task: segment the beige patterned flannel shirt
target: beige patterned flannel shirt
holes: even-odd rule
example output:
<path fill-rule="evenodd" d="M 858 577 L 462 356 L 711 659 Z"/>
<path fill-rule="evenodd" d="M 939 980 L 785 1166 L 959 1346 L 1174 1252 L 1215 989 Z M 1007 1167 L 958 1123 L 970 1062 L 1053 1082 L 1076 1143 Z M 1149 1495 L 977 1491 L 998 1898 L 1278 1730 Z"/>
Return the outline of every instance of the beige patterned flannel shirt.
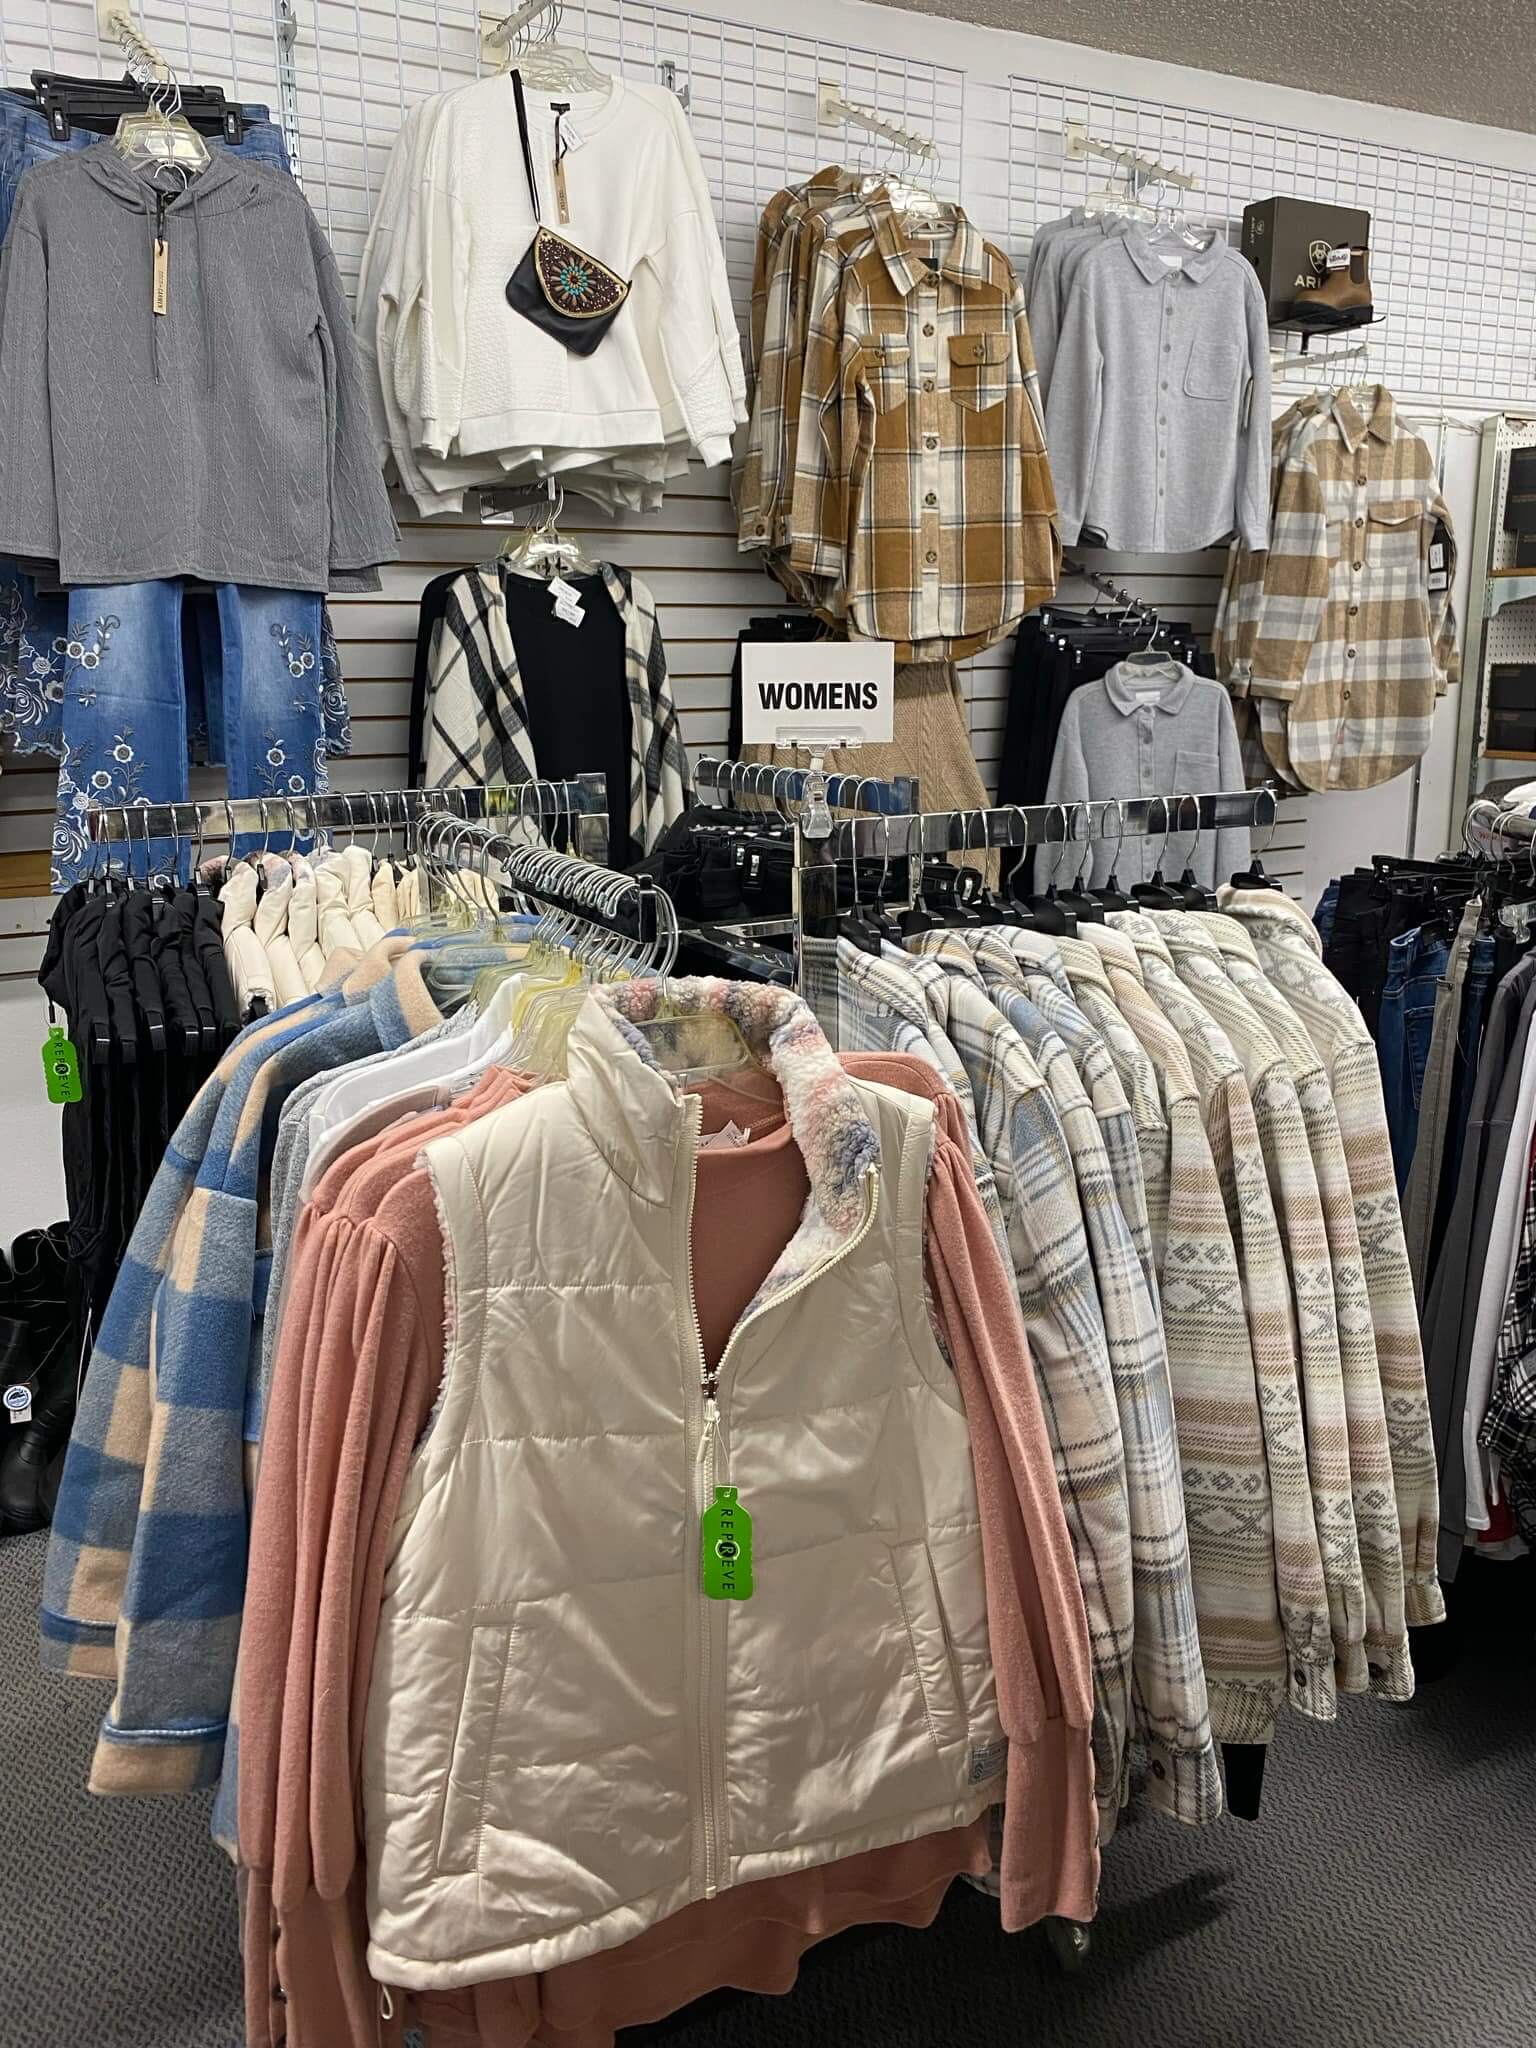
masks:
<path fill-rule="evenodd" d="M 1135 955 L 1130 942 L 1105 932 L 1105 945 L 1120 944 L 1128 960 L 1117 990 L 1100 949 L 1082 939 L 1057 941 L 1076 999 L 1097 1019 L 1132 1080 L 1145 1157 L 1160 1145 L 1161 1220 L 1154 1220 L 1154 1240 L 1179 1447 L 1199 1631 L 1209 1693 L 1213 1734 L 1224 1743 L 1268 1743 L 1286 1688 L 1287 1659 L 1277 1594 L 1274 1534 L 1264 1439 L 1239 1266 L 1192 1071 L 1178 1035 L 1131 970 Z M 1153 1078 L 1150 1100 L 1139 1078 L 1144 1063 Z"/>
<path fill-rule="evenodd" d="M 1305 911 L 1277 891 L 1220 890 L 1220 907 L 1251 935 L 1265 973 L 1296 1012 L 1327 1067 L 1346 1157 L 1366 1278 L 1391 1451 L 1409 1625 L 1429 1625 L 1444 1619 L 1445 1607 L 1438 1576 L 1439 1486 L 1428 1407 L 1419 1320 L 1395 1180 L 1376 1049 L 1356 1004 L 1322 963 L 1320 939 Z"/>
<path fill-rule="evenodd" d="M 1400 420 L 1391 392 L 1378 384 L 1364 413 L 1348 393 L 1297 408 L 1276 423 L 1270 547 L 1262 553 L 1234 547 L 1228 566 L 1218 637 L 1218 668 L 1234 695 L 1254 699 L 1265 753 L 1274 768 L 1300 787 L 1317 790 L 1366 788 L 1394 778 L 1420 758 L 1427 747 L 1437 698 L 1460 676 L 1452 592 L 1456 558 L 1450 518 L 1427 443 Z"/>
<path fill-rule="evenodd" d="M 861 242 L 833 235 L 822 243 L 811 284 L 790 525 L 790 564 L 801 573 L 829 580 L 841 593 L 853 633 L 897 642 L 897 660 L 958 659 L 1006 636 L 1026 610 L 1055 593 L 1060 564 L 1055 497 L 1045 446 L 1023 292 L 1008 262 L 956 207 L 953 218 L 926 228 L 886 208 Z"/>

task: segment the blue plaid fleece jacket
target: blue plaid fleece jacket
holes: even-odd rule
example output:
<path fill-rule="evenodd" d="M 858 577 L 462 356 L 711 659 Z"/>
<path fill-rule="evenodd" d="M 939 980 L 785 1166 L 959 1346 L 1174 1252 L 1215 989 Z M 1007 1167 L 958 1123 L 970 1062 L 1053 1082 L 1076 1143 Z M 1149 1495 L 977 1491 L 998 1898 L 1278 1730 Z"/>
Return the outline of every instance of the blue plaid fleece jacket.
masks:
<path fill-rule="evenodd" d="M 115 1678 L 117 1688 L 92 1760 L 91 1790 L 104 1793 L 181 1791 L 218 1780 L 223 1759 L 246 1578 L 248 1513 L 245 1455 L 253 1346 L 259 1347 L 270 1256 L 260 1195 L 281 1109 L 292 1091 L 317 1072 L 404 1042 L 441 1021 L 408 940 L 391 938 L 372 951 L 338 994 L 308 998 L 248 1028 L 230 1049 L 181 1122 L 151 1188 L 101 1324 L 69 1448 L 53 1522 L 41 1616 L 43 1663 L 66 1674 Z"/>

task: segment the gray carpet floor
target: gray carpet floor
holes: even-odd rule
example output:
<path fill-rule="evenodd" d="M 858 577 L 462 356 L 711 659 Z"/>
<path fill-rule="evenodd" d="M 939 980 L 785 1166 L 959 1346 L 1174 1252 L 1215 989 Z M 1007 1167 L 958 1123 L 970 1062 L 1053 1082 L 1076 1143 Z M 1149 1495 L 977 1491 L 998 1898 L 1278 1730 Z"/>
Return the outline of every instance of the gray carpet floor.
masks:
<path fill-rule="evenodd" d="M 1485 1566 L 1467 1573 L 1457 1617 L 1461 1656 L 1406 1709 L 1351 1702 L 1336 1728 L 1316 1731 L 1288 1718 L 1270 1761 L 1261 1820 L 1194 1833 L 1151 1819 L 1131 1823 L 1106 1855 L 1101 1917 L 1085 1971 L 1061 1975 L 1041 1935 L 1001 1936 L 992 1903 L 958 1886 L 930 1931 L 861 1930 L 811 1953 L 794 1993 L 776 2000 L 724 1996 L 623 2039 L 622 2048 L 1070 2048 L 1527 2048 L 1536 2040 L 1536 1573 Z M 44 1538 L 0 1543 L 0 2048 L 240 2048 L 241 2028 L 233 1880 L 207 1835 L 207 1803 L 94 1801 L 82 1787 L 103 1689 L 49 1678 L 37 1670 L 35 1623 Z"/>

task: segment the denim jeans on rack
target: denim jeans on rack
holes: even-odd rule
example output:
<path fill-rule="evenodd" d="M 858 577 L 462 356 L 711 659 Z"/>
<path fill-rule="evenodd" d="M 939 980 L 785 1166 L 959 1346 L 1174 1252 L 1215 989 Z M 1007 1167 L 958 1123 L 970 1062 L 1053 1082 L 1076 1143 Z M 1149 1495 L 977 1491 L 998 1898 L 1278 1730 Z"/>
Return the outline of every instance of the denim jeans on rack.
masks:
<path fill-rule="evenodd" d="M 1400 1195 L 1405 1188 L 1417 1140 L 1425 1073 L 1428 1064 L 1439 982 L 1449 963 L 1450 945 L 1441 931 L 1417 927 L 1389 941 L 1387 970 L 1381 1001 L 1377 1043 L 1397 1184 Z"/>
<path fill-rule="evenodd" d="M 1313 914 L 1313 924 L 1319 935 L 1325 955 L 1332 935 L 1340 893 L 1340 881 L 1334 878 L 1326 887 Z"/>
<path fill-rule="evenodd" d="M 1478 934 L 1471 942 L 1458 1019 L 1451 1093 L 1451 1109 L 1441 1169 L 1440 1194 L 1437 1203 L 1437 1238 L 1454 1197 L 1475 1084 L 1482 1037 L 1495 976 L 1498 943 L 1490 934 Z"/>
<path fill-rule="evenodd" d="M 87 806 L 178 802 L 188 798 L 188 701 L 184 588 L 179 580 L 163 580 L 70 591 L 62 666 L 62 754 L 52 867 L 56 892 L 91 872 L 98 852 L 85 831 Z M 325 733 L 321 702 L 321 600 L 317 595 L 228 584 L 215 590 L 219 636 L 216 662 L 204 648 L 201 666 L 210 751 L 225 762 L 229 795 L 272 798 L 272 831 L 237 839 L 236 851 L 288 844 L 281 798 L 326 787 Z M 130 868 L 170 868 L 175 856 L 174 841 L 134 842 L 119 857 Z"/>

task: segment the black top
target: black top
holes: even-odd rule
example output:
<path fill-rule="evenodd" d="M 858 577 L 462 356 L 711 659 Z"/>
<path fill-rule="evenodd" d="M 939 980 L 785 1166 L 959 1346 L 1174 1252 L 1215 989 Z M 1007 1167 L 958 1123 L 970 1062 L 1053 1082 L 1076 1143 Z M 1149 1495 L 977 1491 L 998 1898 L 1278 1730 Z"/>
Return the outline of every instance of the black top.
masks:
<path fill-rule="evenodd" d="M 626 868 L 644 849 L 631 845 L 629 833 L 632 724 L 625 669 L 624 625 L 601 573 L 564 578 L 578 593 L 585 618 L 574 627 L 557 616 L 548 583 L 507 570 L 501 575 L 509 629 L 516 656 L 539 777 L 562 780 L 592 771 L 604 774 L 607 786 L 611 865 Z"/>

